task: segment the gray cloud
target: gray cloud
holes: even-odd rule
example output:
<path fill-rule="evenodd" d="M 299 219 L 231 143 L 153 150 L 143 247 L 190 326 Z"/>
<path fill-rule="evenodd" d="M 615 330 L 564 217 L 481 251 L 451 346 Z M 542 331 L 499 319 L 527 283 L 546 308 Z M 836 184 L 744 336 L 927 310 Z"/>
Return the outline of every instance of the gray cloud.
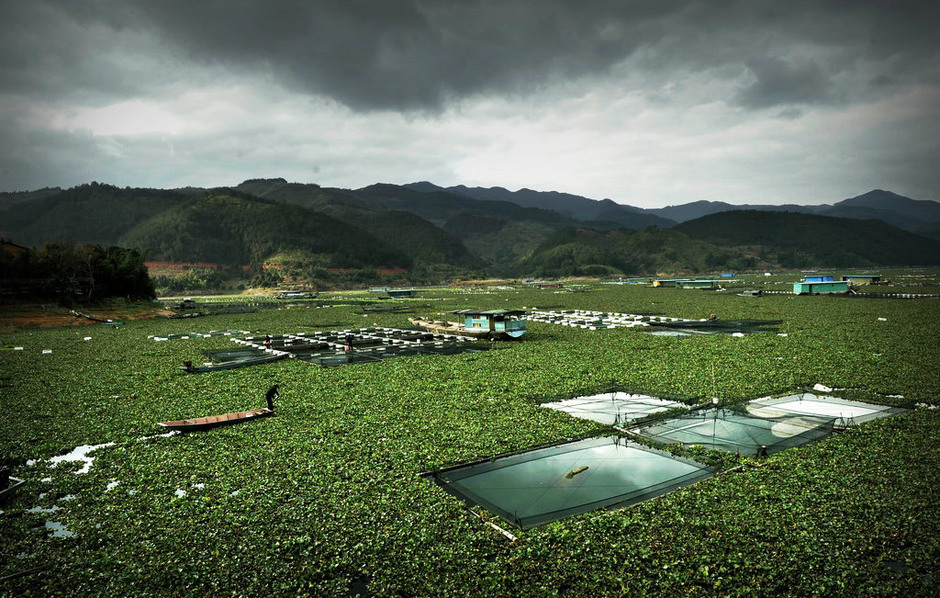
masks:
<path fill-rule="evenodd" d="M 761 108 L 784 104 L 824 103 L 832 100 L 833 96 L 829 81 L 817 64 L 811 61 L 795 64 L 776 58 L 756 58 L 746 62 L 749 73 L 756 79 L 737 94 L 737 102 L 746 107 Z"/>
<path fill-rule="evenodd" d="M 67 0 L 13 0 L 0 9 L 3 22 L 17 24 L 0 44 L 4 57 L 0 89 L 39 94 L 109 93 L 129 95 L 149 85 L 152 89 L 189 76 L 193 65 L 266 72 L 291 89 L 329 97 L 356 109 L 438 110 L 452 100 L 483 93 L 525 94 L 560 78 L 587 79 L 635 57 L 634 68 L 671 72 L 736 67 L 721 72 L 721 76 L 748 71 L 757 80 L 730 100 L 755 109 L 779 103 L 832 101 L 833 86 L 846 71 L 866 72 L 865 81 L 938 76 L 925 72 L 938 58 L 938 2 L 797 1 L 789 2 L 662 0 L 655 2 L 542 0 L 538 1 L 444 0 L 346 0 L 239 2 L 224 0 L 186 1 L 109 0 L 86 4 Z M 142 56 L 141 44 L 153 63 L 141 73 L 139 61 L 121 58 Z"/>
<path fill-rule="evenodd" d="M 250 176 L 311 176 L 310 164 L 318 164 L 321 184 L 359 186 L 381 180 L 541 186 L 642 204 L 668 193 L 709 193 L 712 199 L 736 200 L 759 187 L 770 201 L 797 199 L 786 194 L 825 181 L 826 189 L 855 188 L 863 175 L 875 185 L 937 198 L 936 168 L 940 85 L 940 3 L 869 0 L 591 0 L 269 0 L 93 0 L 10 0 L 0 3 L 0 138 L 0 190 L 100 181 L 132 185 L 229 184 Z M 846 195 L 834 190 L 824 200 Z"/>

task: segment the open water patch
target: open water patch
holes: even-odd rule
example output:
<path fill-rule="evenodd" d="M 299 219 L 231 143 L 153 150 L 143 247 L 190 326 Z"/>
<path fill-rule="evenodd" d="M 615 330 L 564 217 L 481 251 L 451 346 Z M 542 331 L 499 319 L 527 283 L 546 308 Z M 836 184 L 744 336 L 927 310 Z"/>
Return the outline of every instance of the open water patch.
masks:
<path fill-rule="evenodd" d="M 566 412 L 573 416 L 591 420 L 608 425 L 619 425 L 670 409 L 686 406 L 679 402 L 656 398 L 645 395 L 615 391 L 605 393 L 573 398 L 561 401 L 541 404 L 540 406 Z"/>
<path fill-rule="evenodd" d="M 65 525 L 60 522 L 54 521 L 45 521 L 44 527 L 48 530 L 52 531 L 52 537 L 71 537 L 75 535 L 74 532 L 70 531 Z"/>
<path fill-rule="evenodd" d="M 443 470 L 432 474 L 434 481 L 448 492 L 472 505 L 482 506 L 505 521 L 525 529 L 597 509 L 622 507 L 641 502 L 713 475 L 713 471 L 702 464 L 634 443 L 617 436 L 609 436 L 566 443 Z"/>
<path fill-rule="evenodd" d="M 89 454 L 100 449 L 115 446 L 114 441 L 96 445 L 82 445 L 77 447 L 67 454 L 53 457 L 48 460 L 54 466 L 58 466 L 58 464 L 63 462 L 78 461 L 84 462 L 84 467 L 74 472 L 77 474 L 83 474 L 89 472 L 95 459 Z"/>

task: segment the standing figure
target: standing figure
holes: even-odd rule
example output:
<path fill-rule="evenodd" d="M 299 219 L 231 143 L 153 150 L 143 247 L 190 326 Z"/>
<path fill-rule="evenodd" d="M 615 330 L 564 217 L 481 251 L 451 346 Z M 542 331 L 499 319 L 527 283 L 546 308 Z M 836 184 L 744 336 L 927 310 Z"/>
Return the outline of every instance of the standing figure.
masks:
<path fill-rule="evenodd" d="M 267 403 L 267 407 L 270 411 L 274 411 L 274 399 L 279 397 L 279 384 L 276 383 L 268 389 L 265 396 Z"/>

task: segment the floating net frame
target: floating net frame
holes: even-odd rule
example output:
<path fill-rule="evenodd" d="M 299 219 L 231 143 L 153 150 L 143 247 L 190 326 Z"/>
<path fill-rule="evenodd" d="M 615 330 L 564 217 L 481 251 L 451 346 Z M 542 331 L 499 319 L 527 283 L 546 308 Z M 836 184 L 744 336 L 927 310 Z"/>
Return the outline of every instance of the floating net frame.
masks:
<path fill-rule="evenodd" d="M 747 455 L 769 454 L 823 439 L 832 433 L 835 428 L 836 418 L 804 415 L 787 414 L 774 417 L 758 417 L 724 409 L 711 408 L 699 410 L 668 419 L 652 422 L 631 428 L 629 432 L 642 438 L 664 444 L 700 445 L 706 448 Z"/>
<path fill-rule="evenodd" d="M 568 517 L 600 509 L 617 509 L 648 500 L 714 475 L 713 469 L 695 461 L 635 443 L 618 436 L 604 436 L 549 446 L 432 472 L 429 476 L 446 491 L 471 506 L 480 506 L 523 530 Z"/>
<path fill-rule="evenodd" d="M 779 397 L 768 397 L 752 400 L 745 406 L 750 414 L 760 417 L 791 414 L 796 415 L 805 415 L 835 418 L 835 426 L 838 430 L 869 421 L 905 412 L 904 408 L 875 404 L 833 396 L 823 396 L 808 392 L 799 392 Z"/>
<path fill-rule="evenodd" d="M 644 395 L 615 390 L 607 392 L 578 397 L 557 401 L 541 403 L 541 406 L 564 412 L 570 415 L 609 425 L 618 426 L 672 409 L 689 407 L 681 402 Z"/>

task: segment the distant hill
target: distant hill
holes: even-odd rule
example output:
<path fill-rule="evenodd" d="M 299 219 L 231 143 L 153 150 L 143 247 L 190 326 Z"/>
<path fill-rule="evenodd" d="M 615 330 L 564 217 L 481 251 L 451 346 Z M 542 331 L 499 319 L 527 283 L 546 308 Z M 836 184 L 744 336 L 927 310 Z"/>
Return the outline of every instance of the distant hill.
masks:
<path fill-rule="evenodd" d="M 176 192 L 156 189 L 125 189 L 103 184 L 94 183 L 75 187 L 58 193 L 44 194 L 39 197 L 13 205 L 3 214 L 1 236 L 14 239 L 18 244 L 26 246 L 40 246 L 47 241 L 53 242 L 74 240 L 83 244 L 117 245 L 119 239 L 125 232 L 139 223 L 171 207 L 183 204 L 192 199 Z"/>
<path fill-rule="evenodd" d="M 940 202 L 925 200 L 916 200 L 888 191 L 877 189 L 867 193 L 841 201 L 832 206 L 833 209 L 856 208 L 874 209 L 883 212 L 892 212 L 909 219 L 918 220 L 926 222 L 940 222 Z"/>
<path fill-rule="evenodd" d="M 514 192 L 501 187 L 483 188 L 479 187 L 453 186 L 445 189 L 428 182 L 411 183 L 405 187 L 424 192 L 437 192 L 444 191 L 480 200 L 493 201 L 508 201 L 524 207 L 538 208 L 558 212 L 576 220 L 587 222 L 606 222 L 624 228 L 642 229 L 652 226 L 667 228 L 674 225 L 675 221 L 653 214 L 648 211 L 617 203 L 609 199 L 597 200 L 571 194 L 552 191 L 542 192 L 524 188 Z"/>
<path fill-rule="evenodd" d="M 636 230 L 624 229 L 601 231 L 571 228 L 557 232 L 544 242 L 528 257 L 519 264 L 518 270 L 521 275 L 545 277 L 576 276 L 607 276 L 654 275 L 659 272 L 701 272 L 728 267 L 735 269 L 753 268 L 757 263 L 748 259 L 740 252 L 724 249 L 703 241 L 696 240 L 678 231 L 659 229 Z"/>
<path fill-rule="evenodd" d="M 646 211 L 674 220 L 680 223 L 716 213 L 739 210 L 789 212 L 821 215 L 863 220 L 877 219 L 902 229 L 933 238 L 940 238 L 936 232 L 940 225 L 940 202 L 925 200 L 914 200 L 885 190 L 874 190 L 867 193 L 832 204 L 810 205 L 785 204 L 781 205 L 764 205 L 754 204 L 736 205 L 715 201 L 699 201 L 662 208 L 650 209 Z"/>
<path fill-rule="evenodd" d="M 930 265 L 940 263 L 940 241 L 909 233 L 879 220 L 858 220 L 799 213 L 740 210 L 713 214 L 679 224 L 673 230 L 684 233 L 691 238 L 728 248 L 748 248 L 763 261 L 778 263 L 783 267 L 826 266 L 834 267 L 908 265 Z"/>
<path fill-rule="evenodd" d="M 878 219 L 902 229 L 939 240 L 938 230 L 940 226 L 940 201 L 916 200 L 879 189 L 837 203 L 819 212 L 820 214 L 855 219 Z"/>
<path fill-rule="evenodd" d="M 268 259 L 278 254 L 291 253 L 321 268 L 409 268 L 412 261 L 409 257 L 355 226 L 305 208 L 241 194 L 234 190 L 218 189 L 200 199 L 167 210 L 137 225 L 122 236 L 120 245 L 145 248 L 154 256 L 171 261 L 208 262 L 229 265 L 250 264 L 258 268 Z"/>
<path fill-rule="evenodd" d="M 761 268 L 850 267 L 908 265 L 931 265 L 940 263 L 940 241 L 912 234 L 877 220 L 864 221 L 797 213 L 748 210 L 721 212 L 685 222 L 669 229 L 595 231 L 587 229 L 567 229 L 555 233 L 518 265 L 519 274 L 535 276 L 620 275 L 651 275 L 660 272 L 700 273 L 727 270 L 748 270 Z"/>
<path fill-rule="evenodd" d="M 418 191 L 405 186 L 377 184 L 352 191 L 356 197 L 383 205 L 388 209 L 409 211 L 424 218 L 459 238 L 474 253 L 487 261 L 498 270 L 507 268 L 516 261 L 526 255 L 555 231 L 567 227 L 580 225 L 579 221 L 553 211 L 534 208 L 525 208 L 509 201 L 479 200 L 445 191 Z"/>
<path fill-rule="evenodd" d="M 805 206 L 792 204 L 776 205 L 762 205 L 756 204 L 734 205 L 718 201 L 701 200 L 690 203 L 646 210 L 679 223 L 699 218 L 712 214 L 721 212 L 739 210 L 774 211 L 785 211 L 803 213 L 816 213 L 820 210 L 820 206 Z"/>
<path fill-rule="evenodd" d="M 5 210 L 12 206 L 33 200 L 51 196 L 63 192 L 60 187 L 45 188 L 33 191 L 11 192 L 0 192 L 0 211 Z"/>
<path fill-rule="evenodd" d="M 69 189 L 0 194 L 0 236 L 22 245 L 38 246 L 49 240 L 138 247 L 166 260 L 252 265 L 265 284 L 273 282 L 273 268 L 289 277 L 312 279 L 327 275 L 332 284 L 388 280 L 407 272 L 408 280 L 430 282 L 458 276 L 527 274 L 532 275 L 652 274 L 665 271 L 692 272 L 773 267 L 922 265 L 940 263 L 940 202 L 918 201 L 880 189 L 830 205 L 753 206 L 752 211 L 721 202 L 696 202 L 651 211 L 564 193 L 457 186 L 446 189 L 428 182 L 405 185 L 377 184 L 359 189 L 334 189 L 275 178 L 246 180 L 235 189 L 132 189 L 94 183 Z"/>
<path fill-rule="evenodd" d="M 313 184 L 290 183 L 282 179 L 256 179 L 243 182 L 236 189 L 256 196 L 286 202 L 316 210 L 363 229 L 394 248 L 425 264 L 445 264 L 467 268 L 483 268 L 486 263 L 469 251 L 458 238 L 416 214 L 403 210 L 391 210 L 383 203 L 357 197 L 351 193 L 333 189 L 325 189 Z"/>

